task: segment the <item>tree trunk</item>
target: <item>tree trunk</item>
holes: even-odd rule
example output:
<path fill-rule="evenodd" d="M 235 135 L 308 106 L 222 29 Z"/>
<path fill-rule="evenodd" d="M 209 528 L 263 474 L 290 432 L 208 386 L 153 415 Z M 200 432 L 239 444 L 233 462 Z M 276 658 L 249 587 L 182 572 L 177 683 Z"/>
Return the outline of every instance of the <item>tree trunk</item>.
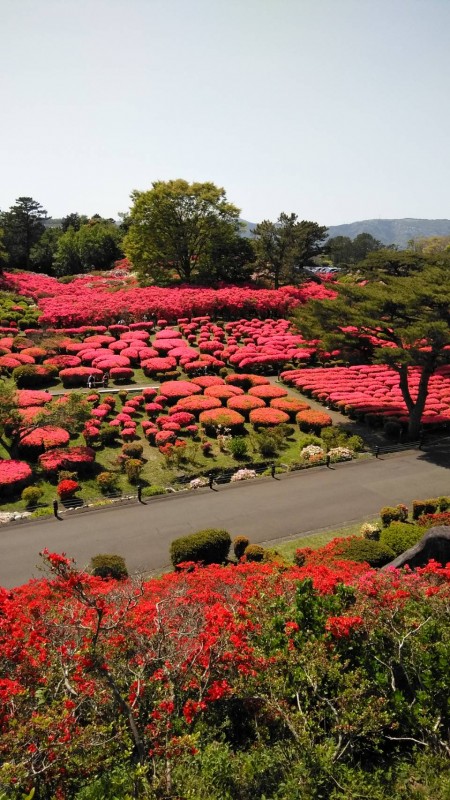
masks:
<path fill-rule="evenodd" d="M 401 391 L 409 412 L 408 433 L 408 438 L 413 441 L 419 439 L 421 430 L 421 420 L 428 394 L 429 381 L 432 375 L 434 370 L 423 366 L 419 383 L 418 392 L 415 402 L 410 393 L 408 381 L 408 367 L 402 366 L 399 371 Z"/>

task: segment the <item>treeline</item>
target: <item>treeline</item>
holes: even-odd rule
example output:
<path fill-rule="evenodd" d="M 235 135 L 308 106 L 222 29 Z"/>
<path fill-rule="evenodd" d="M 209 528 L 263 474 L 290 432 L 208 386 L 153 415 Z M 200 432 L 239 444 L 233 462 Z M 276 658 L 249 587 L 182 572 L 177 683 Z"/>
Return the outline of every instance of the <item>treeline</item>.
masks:
<path fill-rule="evenodd" d="M 449 242 L 434 236 L 432 244 L 426 240 L 412 242 L 409 250 L 399 251 L 394 245 L 385 247 L 369 233 L 362 233 L 353 240 L 342 235 L 327 240 L 327 228 L 309 220 L 299 220 L 296 214 L 282 212 L 275 221 L 263 220 L 256 225 L 249 236 L 245 234 L 245 225 L 240 219 L 240 210 L 227 199 L 225 190 L 212 183 L 191 183 L 178 179 L 165 182 L 156 180 L 149 191 L 133 191 L 130 212 L 120 215 L 121 221 L 73 213 L 57 221 L 50 218 L 42 205 L 31 197 L 20 197 L 8 211 L 0 212 L 0 268 L 33 270 L 61 277 L 111 268 L 119 258 L 128 257 L 143 283 L 169 285 L 176 282 L 215 285 L 221 282 L 241 284 L 256 280 L 263 285 L 278 286 L 298 283 L 312 275 L 311 270 L 335 267 L 341 270 L 380 271 L 403 275 L 450 255 Z"/>

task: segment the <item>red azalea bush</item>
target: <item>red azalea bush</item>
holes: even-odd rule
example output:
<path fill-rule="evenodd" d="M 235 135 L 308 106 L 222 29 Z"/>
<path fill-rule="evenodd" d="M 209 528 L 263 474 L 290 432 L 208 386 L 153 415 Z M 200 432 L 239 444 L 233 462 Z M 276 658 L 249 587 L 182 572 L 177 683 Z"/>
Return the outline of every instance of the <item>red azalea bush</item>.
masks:
<path fill-rule="evenodd" d="M 65 449 L 58 448 L 52 449 L 44 453 L 39 456 L 39 464 L 43 471 L 49 474 L 55 473 L 60 470 L 74 470 L 84 473 L 90 468 L 95 459 L 95 451 L 91 448 L 87 446 L 76 446 Z"/>
<path fill-rule="evenodd" d="M 57 426 L 42 426 L 35 429 L 26 434 L 20 439 L 19 446 L 20 450 L 29 453 L 30 457 L 51 448 L 65 446 L 70 441 L 70 433 L 64 429 Z"/>
<path fill-rule="evenodd" d="M 219 400 L 225 401 L 231 397 L 236 396 L 240 396 L 244 395 L 244 390 L 238 386 L 226 385 L 220 385 L 218 386 L 210 386 L 205 388 L 204 393 L 205 396 L 218 398 Z"/>
<path fill-rule="evenodd" d="M 255 409 L 264 408 L 265 406 L 265 401 L 260 398 L 246 395 L 231 396 L 227 401 L 227 407 L 242 414 L 247 418 L 250 412 Z"/>
<path fill-rule="evenodd" d="M 301 430 L 307 432 L 311 431 L 315 432 L 332 425 L 332 421 L 331 416 L 323 412 L 309 409 L 296 413 L 296 420 L 298 423 Z"/>
<path fill-rule="evenodd" d="M 29 465 L 25 462 L 17 460 L 10 460 L 2 459 L 0 462 L 0 492 L 3 496 L 7 492 L 15 493 L 22 489 L 31 479 L 32 475 L 32 471 Z"/>
<path fill-rule="evenodd" d="M 61 500 L 66 500 L 71 499 L 74 495 L 80 488 L 80 486 L 77 481 L 66 479 L 59 482 L 57 488 L 57 493 Z"/>
<path fill-rule="evenodd" d="M 254 386 L 249 389 L 248 393 L 252 396 L 258 397 L 262 399 L 268 400 L 270 399 L 286 397 L 288 393 L 283 387 L 270 385 L 260 385 L 258 386 Z"/>
<path fill-rule="evenodd" d="M 178 424 L 182 427 L 185 427 L 195 422 L 195 416 L 188 412 L 184 411 L 180 411 L 169 409 L 170 419 Z"/>
<path fill-rule="evenodd" d="M 89 376 L 92 375 L 95 381 L 98 382 L 102 380 L 103 374 L 101 370 L 99 369 L 87 367 L 79 367 L 75 368 L 70 368 L 61 370 L 59 376 L 65 388 L 79 387 L 86 386 Z"/>
<path fill-rule="evenodd" d="M 222 409 L 212 409 L 201 412 L 199 418 L 200 423 L 208 430 L 210 430 L 214 433 L 216 432 L 218 427 L 222 427 L 229 428 L 234 431 L 242 427 L 245 421 L 244 417 L 237 412 L 231 409 L 220 408 Z"/>
<path fill-rule="evenodd" d="M 189 381 L 164 381 L 163 392 L 169 403 L 172 404 L 176 402 L 180 399 L 201 393 L 201 387 Z"/>
<path fill-rule="evenodd" d="M 118 367 L 113 367 L 109 370 L 111 379 L 115 382 L 125 382 L 123 381 L 131 382 L 134 377 L 134 373 L 133 369 L 125 367 L 120 367 L 116 366 Z"/>
<path fill-rule="evenodd" d="M 31 406 L 41 406 L 52 400 L 52 393 L 42 390 L 32 390 L 24 389 L 16 391 L 17 404 L 19 408 L 25 408 Z"/>
<path fill-rule="evenodd" d="M 255 428 L 260 427 L 264 427 L 277 425 L 289 422 L 289 415 L 286 413 L 277 409 L 271 408 L 261 408 L 250 411 L 249 418 L 250 422 Z"/>
<path fill-rule="evenodd" d="M 140 363 L 146 377 L 154 377 L 158 373 L 162 373 L 170 371 L 176 368 L 176 359 L 169 357 L 160 357 L 156 358 L 150 358 Z"/>
<path fill-rule="evenodd" d="M 310 408 L 308 404 L 293 397 L 281 397 L 270 400 L 270 407 L 283 411 L 288 414 L 291 420 L 295 420 L 296 414 L 302 411 L 304 411 Z"/>
<path fill-rule="evenodd" d="M 223 407 L 221 403 L 217 398 L 207 397 L 200 395 L 196 396 L 192 396 L 180 399 L 175 407 L 177 411 L 186 411 L 198 416 L 200 412 L 219 408 Z"/>
<path fill-rule="evenodd" d="M 81 362 L 80 357 L 73 355 L 57 355 L 45 359 L 43 363 L 46 365 L 50 364 L 56 366 L 59 370 L 76 367 L 80 366 Z"/>
<path fill-rule="evenodd" d="M 203 388 L 214 386 L 224 385 L 225 383 L 224 379 L 218 376 L 205 375 L 192 378 L 192 382 L 198 385 Z"/>
<path fill-rule="evenodd" d="M 228 384 L 240 386 L 246 390 L 252 387 L 265 385 L 269 385 L 270 383 L 269 379 L 265 377 L 259 375 L 249 374 L 241 374 L 238 373 L 234 374 L 229 374 L 225 379 L 226 383 Z"/>

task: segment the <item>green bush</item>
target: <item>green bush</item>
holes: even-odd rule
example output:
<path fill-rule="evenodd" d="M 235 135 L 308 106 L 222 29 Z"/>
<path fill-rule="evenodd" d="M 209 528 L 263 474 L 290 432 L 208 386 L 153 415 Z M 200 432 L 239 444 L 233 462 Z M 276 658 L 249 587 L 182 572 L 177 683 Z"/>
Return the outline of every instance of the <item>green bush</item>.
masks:
<path fill-rule="evenodd" d="M 397 556 L 404 552 L 417 543 L 421 539 L 424 534 L 423 529 L 415 525 L 402 522 L 393 522 L 391 525 L 383 530 L 380 537 L 380 542 L 391 549 Z"/>
<path fill-rule="evenodd" d="M 118 392 L 118 396 L 122 403 L 124 405 L 128 395 L 128 391 L 126 390 L 121 390 Z"/>
<path fill-rule="evenodd" d="M 64 480 L 77 480 L 78 476 L 77 472 L 76 471 L 66 470 L 59 470 L 57 474 L 57 479 L 58 483 Z"/>
<path fill-rule="evenodd" d="M 58 369 L 52 365 L 42 365 L 28 364 L 15 368 L 11 374 L 16 384 L 19 389 L 30 389 L 48 386 L 58 374 Z"/>
<path fill-rule="evenodd" d="M 143 462 L 139 459 L 133 459 L 129 458 L 124 464 L 124 467 L 128 480 L 131 484 L 135 484 L 139 479 L 141 471 L 143 466 Z"/>
<path fill-rule="evenodd" d="M 142 491 L 142 495 L 146 497 L 150 497 L 162 495 L 166 494 L 166 490 L 163 486 L 154 485 L 152 486 L 148 486 L 144 487 Z"/>
<path fill-rule="evenodd" d="M 36 486 L 30 486 L 22 490 L 21 498 L 26 504 L 27 507 L 32 507 L 37 506 L 38 503 L 43 494 L 43 490 Z"/>
<path fill-rule="evenodd" d="M 117 429 L 113 426 L 111 426 L 107 423 L 103 423 L 100 428 L 99 433 L 99 438 L 102 445 L 106 446 L 111 445 L 116 441 L 118 434 Z"/>
<path fill-rule="evenodd" d="M 239 436 L 231 439 L 231 441 L 228 446 L 230 451 L 234 458 L 238 460 L 245 458 L 248 454 L 248 446 L 247 441 L 243 436 Z"/>
<path fill-rule="evenodd" d="M 450 497 L 446 496 L 443 496 L 439 498 L 439 511 L 441 512 L 445 512 L 450 509 Z"/>
<path fill-rule="evenodd" d="M 206 529 L 184 537 L 179 538 L 173 541 L 170 547 L 170 555 L 172 563 L 175 568 L 179 563 L 192 561 L 197 562 L 203 562 L 204 564 L 223 563 L 227 558 L 231 544 L 231 538 L 228 532 L 222 529 Z"/>
<path fill-rule="evenodd" d="M 114 492 L 117 486 L 118 477 L 117 473 L 106 471 L 97 474 L 96 482 L 99 488 L 103 492 Z"/>
<path fill-rule="evenodd" d="M 407 507 L 402 504 L 400 504 L 395 507 L 383 507 L 380 511 L 380 515 L 383 527 L 388 527 L 392 522 L 396 521 L 405 522 L 408 516 L 408 511 Z"/>
<path fill-rule="evenodd" d="M 122 454 L 132 459 L 141 459 L 143 452 L 143 445 L 138 442 L 132 442 L 130 443 L 125 443 L 122 447 Z"/>
<path fill-rule="evenodd" d="M 377 568 L 381 567 L 393 560 L 395 556 L 394 550 L 380 542 L 365 539 L 353 538 L 347 542 L 344 546 L 341 558 L 345 560 L 349 560 L 357 562 L 366 562 L 371 566 Z"/>
<path fill-rule="evenodd" d="M 417 520 L 421 516 L 424 514 L 431 514 L 436 512 L 440 506 L 440 498 L 433 498 L 429 499 L 423 500 L 418 500 L 413 502 L 413 520 Z"/>
<path fill-rule="evenodd" d="M 128 572 L 124 558 L 122 556 L 110 554 L 99 554 L 91 558 L 91 571 L 94 576 L 105 578 L 112 578 L 117 580 L 121 580 L 128 577 Z"/>
<path fill-rule="evenodd" d="M 265 549 L 261 546 L 257 544 L 250 544 L 245 548 L 244 555 L 248 561 L 253 562 L 259 562 L 263 561 L 265 554 Z"/>
<path fill-rule="evenodd" d="M 250 543 L 250 541 L 247 537 L 243 536 L 237 536 L 233 541 L 233 548 L 235 556 L 238 560 L 243 556 L 246 548 Z"/>

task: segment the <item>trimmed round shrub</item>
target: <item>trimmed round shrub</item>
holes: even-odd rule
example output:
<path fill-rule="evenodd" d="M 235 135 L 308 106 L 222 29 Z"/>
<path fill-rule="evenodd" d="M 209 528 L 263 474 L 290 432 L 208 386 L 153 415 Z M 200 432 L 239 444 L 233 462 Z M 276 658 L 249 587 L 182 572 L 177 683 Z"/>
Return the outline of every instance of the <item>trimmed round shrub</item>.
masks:
<path fill-rule="evenodd" d="M 413 502 L 413 520 L 417 520 L 424 514 L 431 514 L 435 513 L 438 509 L 440 505 L 440 498 L 432 498 L 430 499 L 422 500 L 418 500 Z"/>
<path fill-rule="evenodd" d="M 122 446 L 122 454 L 128 458 L 137 459 L 141 459 L 143 452 L 143 445 L 138 442 L 134 443 L 127 443 Z"/>
<path fill-rule="evenodd" d="M 235 431 L 243 426 L 245 422 L 245 420 L 243 416 L 237 412 L 230 409 L 221 408 L 202 412 L 199 418 L 200 423 L 204 426 L 205 430 L 210 432 L 215 436 L 219 427 L 225 427 Z"/>
<path fill-rule="evenodd" d="M 400 504 L 395 507 L 383 507 L 380 511 L 380 516 L 382 523 L 383 527 L 387 527 L 393 522 L 405 522 L 408 517 L 408 511 L 407 507 L 402 504 Z"/>
<path fill-rule="evenodd" d="M 364 562 L 368 563 L 370 567 L 380 568 L 395 558 L 395 553 L 391 548 L 379 541 L 374 541 L 365 539 L 353 538 L 342 544 L 341 558 L 359 563 Z"/>
<path fill-rule="evenodd" d="M 219 399 L 210 397 L 206 397 L 202 395 L 193 396 L 180 399 L 175 407 L 177 411 L 186 411 L 197 416 L 202 412 L 210 410 L 222 408 L 222 405 Z"/>
<path fill-rule="evenodd" d="M 96 482 L 98 486 L 101 491 L 106 493 L 110 492 L 114 492 L 116 488 L 118 479 L 118 475 L 113 472 L 105 471 L 98 474 L 96 478 Z"/>
<path fill-rule="evenodd" d="M 72 355 L 56 355 L 48 358 L 44 360 L 43 365 L 51 365 L 57 368 L 58 371 L 68 368 L 75 368 L 81 365 L 81 360 L 78 356 Z"/>
<path fill-rule="evenodd" d="M 52 365 L 38 365 L 30 364 L 17 367 L 13 370 L 12 376 L 16 384 L 19 389 L 31 389 L 49 385 L 58 374 L 58 368 Z"/>
<path fill-rule="evenodd" d="M 370 540 L 379 541 L 381 532 L 381 527 L 379 523 L 373 523 L 365 522 L 361 527 L 360 531 L 360 535 L 364 538 Z"/>
<path fill-rule="evenodd" d="M 248 444 L 246 438 L 240 436 L 232 438 L 229 444 L 229 449 L 234 458 L 238 460 L 245 458 L 248 454 Z"/>
<path fill-rule="evenodd" d="M 270 400 L 270 407 L 284 412 L 288 414 L 291 421 L 295 421 L 297 412 L 305 411 L 311 407 L 306 403 L 291 397 L 280 397 Z"/>
<path fill-rule="evenodd" d="M 265 549 L 261 546 L 257 544 L 249 544 L 244 551 L 244 555 L 247 560 L 251 562 L 259 562 L 263 561 L 265 553 Z"/>
<path fill-rule="evenodd" d="M 129 367 L 123 367 L 115 366 L 117 367 L 112 367 L 109 371 L 111 379 L 115 382 L 131 381 L 134 377 L 134 371 Z"/>
<path fill-rule="evenodd" d="M 239 374 L 234 373 L 226 375 L 225 379 L 225 383 L 239 386 L 247 391 L 251 388 L 256 386 L 269 385 L 270 383 L 269 379 L 260 375 L 250 374 Z"/>
<path fill-rule="evenodd" d="M 57 488 L 57 492 L 61 500 L 66 500 L 71 499 L 80 488 L 79 483 L 75 480 L 68 479 L 64 479 L 59 482 Z"/>
<path fill-rule="evenodd" d="M 204 376 L 200 376 L 192 378 L 192 382 L 198 385 L 203 388 L 214 386 L 224 385 L 225 383 L 224 379 L 218 376 L 213 376 L 208 375 Z"/>
<path fill-rule="evenodd" d="M 244 390 L 240 387 L 229 385 L 230 386 L 224 385 L 220 386 L 210 386 L 205 388 L 204 392 L 204 396 L 213 397 L 217 398 L 223 401 L 235 396 L 240 396 L 244 395 Z"/>
<path fill-rule="evenodd" d="M 266 385 L 253 386 L 249 389 L 248 393 L 249 395 L 261 398 L 265 400 L 270 400 L 272 399 L 286 397 L 288 394 L 287 390 L 279 386 L 274 386 L 270 384 Z"/>
<path fill-rule="evenodd" d="M 99 554 L 91 558 L 90 568 L 93 575 L 105 579 L 125 580 L 128 576 L 128 572 L 125 560 L 122 556 L 111 554 Z"/>
<path fill-rule="evenodd" d="M 26 452 L 30 458 L 36 457 L 44 451 L 55 447 L 59 447 L 67 445 L 70 439 L 69 432 L 62 428 L 55 426 L 42 426 L 31 431 L 22 438 L 19 444 L 19 448 L 22 452 Z"/>
<path fill-rule="evenodd" d="M 67 448 L 57 448 L 51 449 L 39 456 L 39 464 L 42 470 L 48 474 L 56 473 L 60 469 L 75 470 L 80 473 L 85 473 L 89 471 L 95 459 L 95 452 L 92 448 L 85 446 L 76 446 Z"/>
<path fill-rule="evenodd" d="M 389 526 L 381 531 L 380 542 L 392 550 L 396 556 L 400 555 L 418 542 L 424 534 L 424 530 L 420 526 L 401 522 L 394 522 Z"/>
<path fill-rule="evenodd" d="M 220 529 L 206 529 L 190 535 L 176 539 L 171 543 L 170 550 L 170 555 L 173 566 L 175 567 L 184 562 L 201 562 L 205 564 L 219 564 L 224 563 L 228 555 L 231 544 L 231 539 L 230 535 L 226 530 Z"/>
<path fill-rule="evenodd" d="M 332 421 L 331 416 L 323 412 L 310 409 L 299 412 L 296 416 L 296 420 L 301 430 L 307 432 L 311 432 L 319 434 L 321 429 L 332 425 Z"/>
<path fill-rule="evenodd" d="M 52 400 L 52 394 L 49 392 L 36 390 L 36 391 L 23 389 L 16 392 L 17 404 L 19 408 L 24 408 L 36 406 L 41 406 Z"/>
<path fill-rule="evenodd" d="M 233 548 L 235 556 L 238 560 L 244 555 L 245 550 L 250 543 L 250 541 L 247 537 L 243 536 L 237 536 L 233 541 Z"/>
<path fill-rule="evenodd" d="M 255 409 L 250 412 L 249 417 L 250 422 L 254 425 L 255 428 L 261 427 L 265 427 L 288 423 L 289 421 L 289 415 L 282 411 L 275 409 L 266 407 L 266 408 Z"/>
<path fill-rule="evenodd" d="M 227 407 L 244 415 L 247 420 L 252 410 L 266 407 L 265 401 L 260 398 L 252 397 L 249 395 L 241 395 L 230 397 L 227 401 Z"/>
<path fill-rule="evenodd" d="M 79 387 L 87 386 L 89 376 L 92 376 L 96 382 L 101 381 L 103 376 L 102 370 L 88 367 L 77 367 L 61 370 L 59 376 L 63 384 L 64 388 Z"/>
<path fill-rule="evenodd" d="M 202 390 L 201 387 L 194 383 L 187 381 L 168 381 L 164 383 L 164 395 L 167 399 L 170 405 L 172 405 L 182 398 L 190 397 L 192 395 L 200 394 Z"/>
<path fill-rule="evenodd" d="M 116 440 L 118 435 L 118 431 L 116 426 L 111 425 L 107 423 L 103 423 L 100 428 L 98 433 L 98 437 L 102 445 L 105 446 L 112 445 Z"/>
<path fill-rule="evenodd" d="M 139 459 L 128 459 L 124 464 L 125 472 L 128 480 L 132 485 L 138 482 L 143 465 L 143 462 Z"/>
<path fill-rule="evenodd" d="M 25 502 L 27 507 L 32 507 L 37 506 L 38 503 L 43 494 L 42 489 L 36 486 L 30 486 L 23 489 L 21 495 L 21 499 Z"/>

